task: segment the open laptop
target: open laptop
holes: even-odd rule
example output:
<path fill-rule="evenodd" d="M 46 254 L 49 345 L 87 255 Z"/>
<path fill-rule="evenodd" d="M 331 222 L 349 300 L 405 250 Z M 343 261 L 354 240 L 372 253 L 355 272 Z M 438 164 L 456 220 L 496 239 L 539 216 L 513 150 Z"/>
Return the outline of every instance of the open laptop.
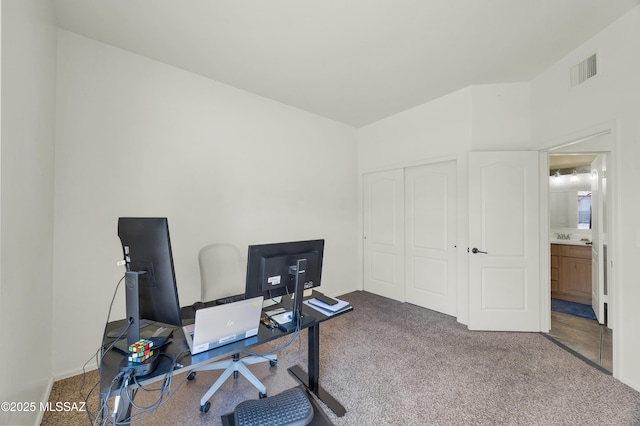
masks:
<path fill-rule="evenodd" d="M 263 296 L 253 298 L 196 310 L 194 324 L 183 327 L 184 334 L 191 353 L 193 355 L 203 352 L 234 342 L 257 335 L 261 316 Z"/>

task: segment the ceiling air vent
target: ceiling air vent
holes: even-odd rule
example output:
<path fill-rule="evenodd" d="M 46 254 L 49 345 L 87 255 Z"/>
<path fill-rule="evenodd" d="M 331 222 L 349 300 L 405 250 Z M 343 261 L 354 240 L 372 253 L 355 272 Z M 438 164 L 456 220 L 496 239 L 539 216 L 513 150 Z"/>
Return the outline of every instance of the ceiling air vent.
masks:
<path fill-rule="evenodd" d="M 571 87 L 576 86 L 597 75 L 598 71 L 598 61 L 597 54 L 595 53 L 570 68 L 570 81 Z"/>

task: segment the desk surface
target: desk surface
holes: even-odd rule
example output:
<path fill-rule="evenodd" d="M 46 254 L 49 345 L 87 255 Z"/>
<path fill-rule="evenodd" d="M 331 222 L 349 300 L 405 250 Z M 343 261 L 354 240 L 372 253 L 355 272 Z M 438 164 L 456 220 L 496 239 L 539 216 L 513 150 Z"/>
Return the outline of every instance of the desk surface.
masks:
<path fill-rule="evenodd" d="M 158 365 L 153 372 L 146 376 L 136 378 L 138 383 L 143 386 L 163 379 L 167 374 L 173 370 L 173 374 L 179 374 L 240 352 L 246 351 L 253 347 L 293 333 L 282 331 L 278 329 L 270 329 L 260 323 L 258 335 L 192 356 L 190 353 L 181 327 L 175 327 L 171 342 L 159 349 L 161 354 Z M 115 377 L 119 375 L 121 363 L 125 355 L 113 349 L 103 354 L 100 376 L 100 394 L 101 398 L 107 397 L 120 387 L 120 381 L 114 381 Z M 303 317 L 313 317 L 311 321 L 303 321 L 302 329 L 313 327 L 329 319 L 352 310 L 351 308 L 331 316 L 327 316 L 303 304 Z M 125 324 L 125 319 L 109 323 L 106 332 L 116 329 Z M 103 341 L 105 349 L 116 339 L 104 337 Z M 263 309 L 272 310 L 272 306 Z"/>

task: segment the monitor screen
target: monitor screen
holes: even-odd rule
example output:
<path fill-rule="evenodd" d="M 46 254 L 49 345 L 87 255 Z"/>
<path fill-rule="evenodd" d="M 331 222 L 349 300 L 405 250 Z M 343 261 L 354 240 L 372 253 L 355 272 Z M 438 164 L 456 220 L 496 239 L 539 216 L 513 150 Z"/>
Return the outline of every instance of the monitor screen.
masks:
<path fill-rule="evenodd" d="M 121 240 L 127 271 L 140 272 L 138 286 L 139 292 L 139 318 L 179 326 L 181 326 L 180 309 L 167 218 L 128 218 L 119 218 L 118 225 L 118 235 Z"/>
<path fill-rule="evenodd" d="M 320 286 L 323 258 L 324 240 L 314 240 L 257 245 L 248 246 L 248 254 L 245 298 L 262 296 L 266 299 L 286 295 L 293 295 L 295 291 L 296 261 L 306 259 L 306 267 L 304 283 L 304 289 L 307 289 Z"/>

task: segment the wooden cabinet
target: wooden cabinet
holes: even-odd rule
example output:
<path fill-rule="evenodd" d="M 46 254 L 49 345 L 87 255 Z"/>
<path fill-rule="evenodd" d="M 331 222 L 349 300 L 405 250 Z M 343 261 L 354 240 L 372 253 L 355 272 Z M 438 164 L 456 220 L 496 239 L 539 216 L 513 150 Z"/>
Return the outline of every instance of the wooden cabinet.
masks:
<path fill-rule="evenodd" d="M 592 248 L 589 246 L 575 246 L 571 245 L 551 244 L 551 297 L 591 305 L 591 272 L 592 268 L 591 255 Z"/>

